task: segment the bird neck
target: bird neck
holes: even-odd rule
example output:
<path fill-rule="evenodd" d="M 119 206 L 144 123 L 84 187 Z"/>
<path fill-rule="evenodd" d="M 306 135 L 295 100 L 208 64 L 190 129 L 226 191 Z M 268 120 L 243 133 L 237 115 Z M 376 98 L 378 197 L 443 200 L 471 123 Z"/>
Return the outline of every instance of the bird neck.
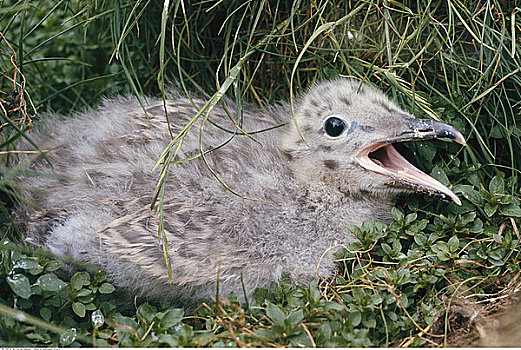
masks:
<path fill-rule="evenodd" d="M 360 225 L 365 220 L 369 218 L 379 219 L 385 222 L 390 220 L 390 214 L 391 198 L 381 198 L 369 193 L 360 192 L 350 193 L 322 186 L 307 185 L 305 190 L 300 192 L 303 194 L 300 196 L 299 201 L 307 210 L 310 214 L 316 216 L 317 220 L 321 220 L 333 223 L 341 230 L 345 230 L 345 225 L 351 224 L 356 225 Z"/>

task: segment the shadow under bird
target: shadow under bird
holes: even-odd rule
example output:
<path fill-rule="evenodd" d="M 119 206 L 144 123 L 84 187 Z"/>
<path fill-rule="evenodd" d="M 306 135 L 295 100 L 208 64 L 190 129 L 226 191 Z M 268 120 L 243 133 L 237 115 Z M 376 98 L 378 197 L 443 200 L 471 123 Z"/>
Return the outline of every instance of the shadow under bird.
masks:
<path fill-rule="evenodd" d="M 335 272 L 331 246 L 357 241 L 356 237 L 345 228 L 347 224 L 359 225 L 367 218 L 389 221 L 392 198 L 401 193 L 423 192 L 461 204 L 450 189 L 411 165 L 392 145 L 403 141 L 448 138 L 464 145 L 465 141 L 456 129 L 442 122 L 414 118 L 372 87 L 345 78 L 317 84 L 295 101 L 294 122 L 288 105 L 262 110 L 245 110 L 242 127 L 248 136 L 238 130 L 233 121 L 235 108 L 228 100 L 228 110 L 218 106 L 213 110 L 200 136 L 198 121 L 184 139 L 176 159 L 197 158 L 171 165 L 167 175 L 164 205 L 164 226 L 172 272 L 170 282 L 158 233 L 158 220 L 149 205 L 159 177 L 153 169 L 160 155 L 171 140 L 162 100 L 149 100 L 143 108 L 134 97 L 121 97 L 105 101 L 100 108 L 67 119 L 51 116 L 34 131 L 31 138 L 44 149 L 53 167 L 41 158 L 31 163 L 30 169 L 42 173 L 55 173 L 61 176 L 24 176 L 19 179 L 24 185 L 42 189 L 25 194 L 42 210 L 22 208 L 18 214 L 25 221 L 26 241 L 60 255 L 74 258 L 106 270 L 114 283 L 137 295 L 169 299 L 177 304 L 188 305 L 199 299 L 215 295 L 217 278 L 221 295 L 243 295 L 242 282 L 249 297 L 257 286 L 268 287 L 286 272 L 297 284 L 308 283 L 319 274 L 327 277 Z M 174 134 L 190 121 L 204 101 L 173 95 L 165 104 Z M 217 180 L 208 167 L 218 174 L 221 180 L 246 199 L 231 193 Z M 199 156 L 202 146 L 207 164 Z"/>

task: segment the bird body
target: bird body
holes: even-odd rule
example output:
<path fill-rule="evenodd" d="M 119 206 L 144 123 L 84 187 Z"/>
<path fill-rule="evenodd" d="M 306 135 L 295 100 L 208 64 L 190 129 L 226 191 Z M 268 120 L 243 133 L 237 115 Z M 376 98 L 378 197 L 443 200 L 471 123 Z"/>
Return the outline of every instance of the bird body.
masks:
<path fill-rule="evenodd" d="M 132 97 L 120 97 L 106 101 L 100 108 L 67 119 L 49 118 L 30 137 L 45 150 L 53 169 L 43 158 L 31 163 L 30 168 L 41 175 L 20 177 L 24 185 L 40 189 L 26 194 L 41 210 L 22 209 L 20 217 L 28 217 L 25 241 L 45 248 L 58 255 L 68 256 L 106 270 L 114 283 L 138 295 L 169 299 L 178 304 L 189 305 L 199 298 L 214 296 L 218 279 L 221 296 L 232 292 L 241 297 L 244 285 L 248 297 L 257 286 L 268 287 L 286 272 L 298 283 L 307 283 L 319 274 L 325 277 L 336 271 L 330 248 L 357 240 L 346 228 L 347 224 L 359 225 L 367 218 L 388 220 L 392 198 L 399 193 L 421 190 L 457 201 L 457 197 L 447 188 L 408 164 L 391 145 L 401 140 L 446 137 L 462 142 L 462 137 L 456 130 L 443 123 L 414 119 L 373 88 L 346 79 L 320 83 L 296 101 L 295 124 L 287 104 L 265 110 L 248 109 L 243 118 L 236 117 L 234 105 L 227 100 L 227 108 L 216 106 L 205 123 L 200 119 L 187 135 L 167 175 L 163 213 L 172 277 L 170 282 L 158 232 L 159 221 L 150 205 L 158 179 L 154 166 L 171 139 L 164 106 L 175 136 L 190 120 L 204 101 L 173 95 L 168 101 L 149 99 L 144 108 Z M 213 176 L 212 170 L 234 193 Z M 240 130 L 234 123 L 243 119 Z M 58 176 L 43 176 L 51 171 Z"/>

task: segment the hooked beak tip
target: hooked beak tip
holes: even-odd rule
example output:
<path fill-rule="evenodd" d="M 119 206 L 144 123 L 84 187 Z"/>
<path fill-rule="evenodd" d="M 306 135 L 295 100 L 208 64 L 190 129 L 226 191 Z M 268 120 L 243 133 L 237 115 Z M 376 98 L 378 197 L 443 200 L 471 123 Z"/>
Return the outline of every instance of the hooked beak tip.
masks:
<path fill-rule="evenodd" d="M 467 145 L 467 141 L 465 141 L 465 137 L 464 139 L 463 135 L 459 134 L 459 136 L 458 134 L 454 140 L 455 141 L 460 144 L 460 145 L 465 146 Z"/>
<path fill-rule="evenodd" d="M 465 140 L 465 139 L 462 134 L 458 131 L 455 136 L 454 139 L 454 141 L 462 145 L 462 146 L 466 146 L 467 144 Z"/>
<path fill-rule="evenodd" d="M 442 122 L 431 120 L 430 123 L 432 125 L 433 133 L 434 138 L 441 138 L 446 137 L 462 145 L 462 146 L 466 146 L 467 144 L 463 135 L 457 129 L 452 126 Z"/>
<path fill-rule="evenodd" d="M 456 196 L 452 198 L 453 201 L 456 205 L 461 206 L 462 204 L 461 200 Z"/>

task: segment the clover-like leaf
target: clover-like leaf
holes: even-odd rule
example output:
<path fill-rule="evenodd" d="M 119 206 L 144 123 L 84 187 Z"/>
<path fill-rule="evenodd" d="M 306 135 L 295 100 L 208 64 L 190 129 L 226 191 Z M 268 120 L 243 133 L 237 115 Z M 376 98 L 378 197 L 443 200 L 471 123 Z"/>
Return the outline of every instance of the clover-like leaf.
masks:
<path fill-rule="evenodd" d="M 154 307 L 151 306 L 147 303 L 143 303 L 145 304 L 140 305 L 136 313 L 137 318 L 142 322 L 147 325 L 149 325 L 152 321 L 153 320 L 155 311 L 156 311 Z"/>
<path fill-rule="evenodd" d="M 15 261 L 13 268 L 21 268 L 25 270 L 40 269 L 41 271 L 41 267 L 38 262 L 38 261 L 33 258 L 32 258 L 23 257 Z"/>
<path fill-rule="evenodd" d="M 521 217 L 521 207 L 517 204 L 512 203 L 505 206 L 501 207 L 499 211 L 502 215 L 510 217 Z"/>
<path fill-rule="evenodd" d="M 50 321 L 52 314 L 52 313 L 50 309 L 46 307 L 41 307 L 39 311 L 40 315 L 44 320 L 49 321 Z"/>
<path fill-rule="evenodd" d="M 450 238 L 448 242 L 448 245 L 451 252 L 455 252 L 459 247 L 459 240 L 457 236 L 454 236 Z"/>
<path fill-rule="evenodd" d="M 450 185 L 449 179 L 443 169 L 436 165 L 431 172 L 431 176 L 443 184 L 447 186 Z"/>
<path fill-rule="evenodd" d="M 160 321 L 160 327 L 164 328 L 168 328 L 176 325 L 180 323 L 182 320 L 184 316 L 184 309 L 180 309 L 176 308 L 178 309 L 169 309 L 163 316 Z"/>
<path fill-rule="evenodd" d="M 75 290 L 80 290 L 82 287 L 90 284 L 90 275 L 86 272 L 82 271 L 74 274 L 71 279 L 70 283 L 71 287 Z"/>
<path fill-rule="evenodd" d="M 23 298 L 29 298 L 31 295 L 31 288 L 29 280 L 25 275 L 21 274 L 15 274 L 12 276 L 7 276 L 6 278 L 7 282 L 13 291 L 14 293 Z"/>
<path fill-rule="evenodd" d="M 490 182 L 489 186 L 489 190 L 491 194 L 503 194 L 504 192 L 504 182 L 503 177 L 497 175 L 495 176 L 494 176 Z"/>
<path fill-rule="evenodd" d="M 402 211 L 396 207 L 392 207 L 391 210 L 391 214 L 395 221 L 400 222 L 398 223 L 403 223 L 404 217 L 404 215 Z"/>
<path fill-rule="evenodd" d="M 72 304 L 72 309 L 76 315 L 77 315 L 80 317 L 84 317 L 86 312 L 86 309 L 84 304 L 79 302 L 75 302 L 73 303 Z"/>
<path fill-rule="evenodd" d="M 294 326 L 295 326 L 301 323 L 304 318 L 303 312 L 302 309 L 300 309 L 290 313 L 288 316 L 288 321 Z"/>
<path fill-rule="evenodd" d="M 61 263 L 55 260 L 50 260 L 52 261 L 48 261 L 45 265 L 45 271 L 48 272 L 52 272 L 57 270 L 61 267 Z"/>
<path fill-rule="evenodd" d="M 464 198 L 468 200 L 474 204 L 479 205 L 481 204 L 483 200 L 481 195 L 479 191 L 475 190 L 473 186 L 469 185 L 455 185 L 453 189 L 455 194 L 462 194 Z"/>
<path fill-rule="evenodd" d="M 361 323 L 362 319 L 362 315 L 358 310 L 354 310 L 350 312 L 349 311 L 348 319 L 348 323 L 354 327 L 358 326 Z"/>
<path fill-rule="evenodd" d="M 284 322 L 285 316 L 285 315 L 281 308 L 271 303 L 268 303 L 266 307 L 266 314 L 274 323 L 274 324 L 282 326 Z"/>
<path fill-rule="evenodd" d="M 51 291 L 58 291 L 62 289 L 66 286 L 66 283 L 60 279 L 54 274 L 53 273 L 49 273 L 41 276 L 38 278 L 37 283 L 41 288 L 42 290 Z"/>
<path fill-rule="evenodd" d="M 487 216 L 490 217 L 497 211 L 498 207 L 498 205 L 492 205 L 489 203 L 485 203 L 484 207 L 483 208 Z"/>
<path fill-rule="evenodd" d="M 115 289 L 115 287 L 111 284 L 107 282 L 104 282 L 99 288 L 99 292 L 103 294 L 108 294 L 112 293 Z"/>

